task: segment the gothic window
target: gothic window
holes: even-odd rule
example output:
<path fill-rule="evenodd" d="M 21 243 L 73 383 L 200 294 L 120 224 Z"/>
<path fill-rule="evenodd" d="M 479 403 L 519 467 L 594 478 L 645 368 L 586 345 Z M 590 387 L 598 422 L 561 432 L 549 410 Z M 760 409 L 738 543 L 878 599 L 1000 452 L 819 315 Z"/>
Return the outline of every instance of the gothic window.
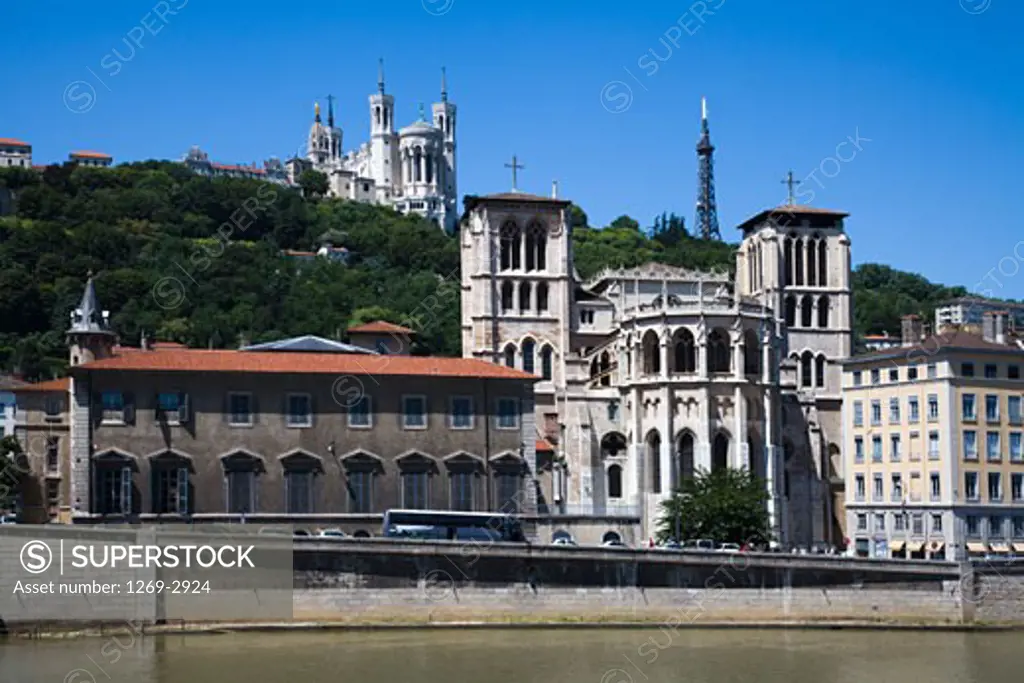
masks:
<path fill-rule="evenodd" d="M 502 271 L 511 270 L 519 270 L 521 262 L 521 232 L 517 224 L 513 221 L 508 221 L 502 227 L 500 233 L 501 250 L 500 257 L 500 268 Z"/>
<path fill-rule="evenodd" d="M 818 299 L 817 310 L 817 324 L 819 328 L 826 329 L 828 328 L 829 318 L 829 299 L 827 295 L 823 295 Z"/>
<path fill-rule="evenodd" d="M 531 339 L 528 338 L 522 342 L 522 367 L 523 371 L 530 374 L 534 373 L 535 367 L 535 353 L 536 343 Z"/>
<path fill-rule="evenodd" d="M 815 360 L 815 385 L 822 389 L 825 385 L 825 370 L 826 360 L 824 355 L 818 355 Z"/>
<path fill-rule="evenodd" d="M 541 352 L 542 379 L 549 381 L 553 378 L 553 350 L 550 345 L 545 345 Z"/>
<path fill-rule="evenodd" d="M 809 350 L 802 353 L 800 360 L 800 386 L 805 387 L 810 387 L 814 384 L 812 383 L 813 355 Z"/>
<path fill-rule="evenodd" d="M 730 347 L 728 334 L 720 328 L 714 328 L 708 336 L 708 354 L 707 365 L 709 373 L 729 373 L 731 364 L 730 361 Z"/>
<path fill-rule="evenodd" d="M 694 452 L 695 452 L 693 435 L 689 432 L 685 432 L 679 437 L 678 452 L 679 463 L 678 464 L 680 481 L 693 478 L 695 470 Z"/>
<path fill-rule="evenodd" d="M 433 182 L 434 176 L 434 168 L 436 161 L 433 155 L 429 154 L 424 157 L 425 165 L 425 182 L 429 184 Z"/>
<path fill-rule="evenodd" d="M 795 295 L 787 295 L 785 302 L 785 324 L 790 328 L 795 327 L 797 315 L 797 303 Z"/>
<path fill-rule="evenodd" d="M 681 328 L 675 332 L 673 339 L 673 354 L 674 366 L 673 371 L 676 373 L 692 373 L 696 371 L 696 351 L 694 339 L 692 334 L 687 328 Z"/>
<path fill-rule="evenodd" d="M 504 363 L 507 367 L 514 368 L 516 363 L 515 362 L 516 350 L 514 345 L 510 344 L 505 347 L 504 352 Z"/>
<path fill-rule="evenodd" d="M 748 376 L 759 377 L 761 373 L 761 348 L 756 335 L 754 331 L 749 329 L 744 332 L 744 374 Z"/>
<path fill-rule="evenodd" d="M 526 233 L 526 271 L 546 270 L 546 231 L 543 225 L 537 222 L 532 222 L 528 227 Z"/>
<path fill-rule="evenodd" d="M 660 373 L 660 345 L 657 333 L 650 329 L 643 337 L 643 368 L 644 374 L 656 374 Z"/>
<path fill-rule="evenodd" d="M 807 284 L 812 286 L 816 285 L 817 267 L 816 269 L 817 241 L 813 238 L 808 239 L 806 244 L 807 248 Z"/>
<path fill-rule="evenodd" d="M 423 158 L 422 149 L 416 146 L 414 153 L 414 182 L 422 182 Z"/>
<path fill-rule="evenodd" d="M 381 122 L 381 109 L 378 105 L 378 107 L 375 107 L 375 121 L 378 126 L 380 126 Z"/>
<path fill-rule="evenodd" d="M 600 384 L 602 386 L 607 387 L 611 385 L 610 359 L 610 354 L 606 351 L 601 354 L 599 366 L 601 375 Z"/>
<path fill-rule="evenodd" d="M 712 455 L 712 470 L 715 471 L 728 468 L 729 437 L 725 434 L 720 432 L 714 436 Z"/>
<path fill-rule="evenodd" d="M 650 489 L 653 493 L 661 493 L 661 464 L 660 459 L 661 441 L 660 436 L 657 430 L 652 430 L 647 436 L 646 440 L 647 454 L 647 458 L 650 470 L 650 475 L 649 479 Z"/>
<path fill-rule="evenodd" d="M 801 325 L 806 328 L 813 326 L 814 310 L 814 301 L 811 295 L 805 294 L 801 299 Z"/>
<path fill-rule="evenodd" d="M 793 262 L 793 245 L 791 237 L 786 237 L 784 241 L 784 284 L 788 286 L 793 284 L 792 272 Z"/>
<path fill-rule="evenodd" d="M 827 243 L 825 239 L 821 239 L 818 244 L 818 263 L 819 273 L 818 282 L 819 286 L 828 286 L 827 249 Z"/>
<path fill-rule="evenodd" d="M 525 282 L 520 284 L 519 291 L 519 312 L 524 313 L 529 311 L 531 307 L 531 287 L 529 283 Z"/>
<path fill-rule="evenodd" d="M 546 312 L 548 309 L 548 287 L 547 283 L 542 282 L 537 285 L 536 294 L 536 308 L 537 312 Z"/>
<path fill-rule="evenodd" d="M 502 313 L 507 313 L 513 310 L 514 286 L 511 282 L 504 282 L 501 286 L 501 309 Z"/>
<path fill-rule="evenodd" d="M 803 241 L 799 238 L 794 241 L 794 276 L 794 284 L 798 286 L 804 285 L 804 259 L 805 249 Z"/>
<path fill-rule="evenodd" d="M 611 499 L 618 499 L 622 497 L 622 468 L 617 464 L 611 464 L 607 470 L 607 485 L 608 497 Z"/>

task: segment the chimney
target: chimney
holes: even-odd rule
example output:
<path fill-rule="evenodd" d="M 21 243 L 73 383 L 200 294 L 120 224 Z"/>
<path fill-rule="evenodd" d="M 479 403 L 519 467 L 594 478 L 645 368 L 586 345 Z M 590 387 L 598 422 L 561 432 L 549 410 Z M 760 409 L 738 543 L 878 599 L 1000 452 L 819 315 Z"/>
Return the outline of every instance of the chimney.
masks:
<path fill-rule="evenodd" d="M 140 336 L 140 348 L 143 350 L 152 350 L 152 345 L 151 341 L 143 329 Z"/>
<path fill-rule="evenodd" d="M 985 341 L 1000 344 L 1005 344 L 1007 340 L 1008 319 L 1009 315 L 1008 311 L 985 311 L 982 317 L 982 335 Z"/>
<path fill-rule="evenodd" d="M 923 334 L 923 327 L 920 316 L 913 314 L 902 316 L 901 321 L 901 344 L 904 346 L 913 346 L 917 344 L 921 341 Z"/>

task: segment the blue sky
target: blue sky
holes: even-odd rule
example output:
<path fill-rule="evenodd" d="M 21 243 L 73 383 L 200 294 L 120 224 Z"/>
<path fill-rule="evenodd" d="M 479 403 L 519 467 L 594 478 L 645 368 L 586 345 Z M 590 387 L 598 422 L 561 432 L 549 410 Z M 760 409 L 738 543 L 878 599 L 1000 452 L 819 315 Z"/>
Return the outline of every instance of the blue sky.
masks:
<path fill-rule="evenodd" d="M 385 58 L 388 91 L 396 96 L 397 121 L 404 126 L 439 96 L 440 66 L 448 69 L 450 98 L 458 105 L 459 195 L 509 190 L 509 172 L 502 166 L 515 152 L 524 166 L 519 189 L 546 194 L 558 178 L 562 195 L 582 205 L 596 226 L 628 213 L 647 226 L 663 210 L 693 218 L 700 98 L 707 95 L 716 159 L 717 196 L 723 236 L 736 240 L 735 225 L 754 212 L 785 200 L 784 174 L 792 168 L 805 203 L 848 211 L 855 263 L 880 262 L 1000 297 L 1024 298 L 1024 250 L 1015 203 L 1024 185 L 1019 160 L 1024 158 L 1024 54 L 1018 47 L 1024 4 L 1011 0 L 909 0 L 905 2 L 732 0 L 615 2 L 572 0 L 392 0 L 282 3 L 259 0 L 110 0 L 100 3 L 38 0 L 5 5 L 6 40 L 0 42 L 4 99 L 0 111 L 0 135 L 30 141 L 37 161 L 63 160 L 70 149 L 98 149 L 123 160 L 179 157 L 194 143 L 222 162 L 242 162 L 289 155 L 303 144 L 315 101 L 333 93 L 346 149 L 365 141 L 369 125 L 367 96 L 375 91 L 377 58 Z"/>

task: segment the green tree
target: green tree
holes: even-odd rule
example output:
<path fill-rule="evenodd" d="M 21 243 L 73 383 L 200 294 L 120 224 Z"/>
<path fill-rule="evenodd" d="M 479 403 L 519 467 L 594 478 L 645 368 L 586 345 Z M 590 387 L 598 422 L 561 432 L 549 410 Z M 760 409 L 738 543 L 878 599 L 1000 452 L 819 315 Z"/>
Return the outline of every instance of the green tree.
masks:
<path fill-rule="evenodd" d="M 302 191 L 304 197 L 313 198 L 317 198 L 326 196 L 329 190 L 328 178 L 324 173 L 310 169 L 301 173 L 298 180 L 298 184 Z"/>
<path fill-rule="evenodd" d="M 8 510 L 12 508 L 15 501 L 24 476 L 28 469 L 28 464 L 25 460 L 25 456 L 20 444 L 14 436 L 9 435 L 0 439 L 0 510 Z"/>
<path fill-rule="evenodd" d="M 743 543 L 752 541 L 765 542 L 771 538 L 767 507 L 768 497 L 764 482 L 745 469 L 723 468 L 712 472 L 698 471 L 693 478 L 684 480 L 683 485 L 661 504 L 661 515 L 658 521 L 657 540 L 711 539 L 717 542 Z"/>

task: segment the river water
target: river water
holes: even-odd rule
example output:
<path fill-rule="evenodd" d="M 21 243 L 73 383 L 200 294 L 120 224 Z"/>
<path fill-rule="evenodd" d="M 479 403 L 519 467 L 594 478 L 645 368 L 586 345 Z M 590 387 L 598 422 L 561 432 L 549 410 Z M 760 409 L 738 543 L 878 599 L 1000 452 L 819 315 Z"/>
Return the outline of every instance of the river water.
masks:
<path fill-rule="evenodd" d="M 59 641 L 0 641 L 0 683 L 598 683 L 655 683 L 683 681 L 697 683 L 1005 683 L 1020 679 L 1023 662 L 1020 633 L 955 633 L 884 631 L 683 630 L 672 633 L 654 630 L 465 630 L 341 633 L 308 632 L 134 637 L 127 628 L 109 637 Z"/>

